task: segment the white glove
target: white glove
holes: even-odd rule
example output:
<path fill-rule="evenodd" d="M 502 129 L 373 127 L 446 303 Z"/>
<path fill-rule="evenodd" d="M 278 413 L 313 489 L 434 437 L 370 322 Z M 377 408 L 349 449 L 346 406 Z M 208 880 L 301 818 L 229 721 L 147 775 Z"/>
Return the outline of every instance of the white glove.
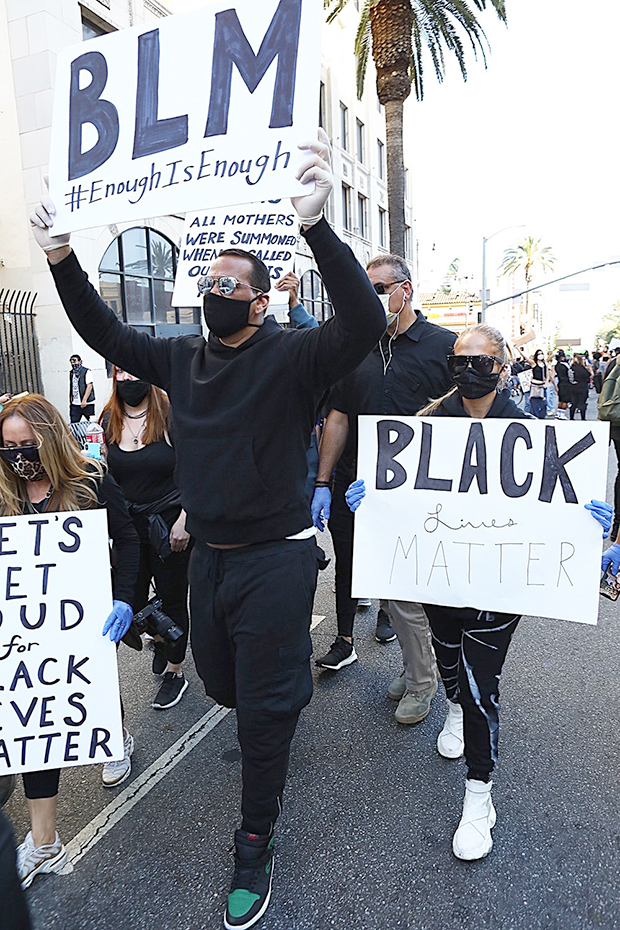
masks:
<path fill-rule="evenodd" d="M 56 209 L 52 200 L 47 195 L 43 195 L 41 202 L 29 218 L 31 227 L 36 241 L 43 251 L 48 252 L 67 246 L 69 244 L 70 234 L 65 234 L 57 236 L 52 236 L 49 231 L 53 225 L 53 217 L 56 213 Z"/>
<path fill-rule="evenodd" d="M 309 149 L 313 154 L 301 166 L 296 176 L 303 184 L 315 180 L 315 188 L 313 193 L 307 195 L 292 198 L 293 205 L 298 214 L 303 226 L 308 227 L 315 225 L 322 218 L 324 206 L 333 188 L 333 176 L 331 168 L 331 147 L 328 136 L 323 129 L 319 127 L 318 134 L 318 140 L 305 143 L 299 146 L 300 149 Z"/>

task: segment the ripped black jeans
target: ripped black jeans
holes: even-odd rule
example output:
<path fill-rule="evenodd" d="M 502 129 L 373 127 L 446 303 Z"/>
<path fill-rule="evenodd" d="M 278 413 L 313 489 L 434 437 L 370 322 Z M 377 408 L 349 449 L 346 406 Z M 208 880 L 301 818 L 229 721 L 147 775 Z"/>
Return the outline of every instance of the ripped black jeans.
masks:
<path fill-rule="evenodd" d="M 488 782 L 498 757 L 499 719 L 499 679 L 510 642 L 521 616 L 477 610 L 473 608 L 457 608 L 425 604 L 424 608 L 429 620 L 435 654 L 448 699 L 461 705 L 463 709 L 465 754 L 469 778 Z"/>

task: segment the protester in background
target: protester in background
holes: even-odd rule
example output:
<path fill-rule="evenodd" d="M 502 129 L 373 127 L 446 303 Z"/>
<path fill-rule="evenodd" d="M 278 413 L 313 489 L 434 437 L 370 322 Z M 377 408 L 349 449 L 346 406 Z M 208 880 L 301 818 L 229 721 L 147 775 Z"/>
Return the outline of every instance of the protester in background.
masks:
<path fill-rule="evenodd" d="M 115 565 L 112 577 L 113 589 L 113 609 L 101 631 L 116 643 L 125 635 L 133 619 L 133 595 L 137 575 L 139 551 L 137 537 L 118 485 L 100 464 L 84 457 L 58 410 L 40 395 L 30 394 L 8 402 L 0 414 L 0 517 L 105 508 L 107 513 L 109 532 L 114 547 Z M 56 831 L 57 800 L 60 769 L 47 769 L 42 771 L 25 773 L 23 779 L 31 821 L 31 830 L 17 850 L 18 874 L 23 887 L 27 888 L 38 874 L 62 871 L 66 861 L 66 851 Z M 116 785 L 131 772 L 132 736 L 124 729 L 124 760 L 107 763 L 103 767 Z M 116 777 L 122 768 L 123 778 Z"/>
<path fill-rule="evenodd" d="M 547 401 L 545 392 L 549 377 L 543 351 L 539 349 L 534 354 L 532 361 L 532 378 L 530 392 L 530 398 L 531 412 L 537 419 L 544 419 L 546 415 Z"/>
<path fill-rule="evenodd" d="M 171 399 L 177 456 L 177 481 L 188 516 L 187 529 L 196 540 L 190 570 L 193 653 L 207 692 L 217 703 L 236 708 L 243 777 L 242 824 L 235 834 L 235 870 L 224 918 L 226 928 L 251 927 L 264 913 L 270 900 L 274 849 L 273 827 L 280 812 L 291 744 L 301 710 L 312 696 L 310 621 L 317 574 L 317 549 L 305 484 L 307 469 L 306 452 L 318 402 L 328 388 L 356 368 L 381 336 L 386 323 L 381 304 L 349 247 L 340 241 L 322 215 L 332 187 L 329 138 L 319 129 L 319 140 L 303 144 L 310 154 L 297 173 L 302 185 L 312 182 L 313 192 L 292 199 L 331 300 L 335 315 L 316 329 L 284 330 L 266 314 L 271 283 L 267 267 L 254 254 L 236 249 L 222 251 L 200 284 L 209 339 L 198 336 L 157 339 L 120 322 L 89 283 L 68 244 L 68 235 L 51 236 L 54 208 L 48 197 L 31 216 L 32 230 L 40 246 L 45 249 L 63 304 L 75 328 L 96 351 L 141 379 L 165 389 Z"/>
<path fill-rule="evenodd" d="M 554 362 L 553 353 L 549 352 L 546 359 L 548 375 L 547 384 L 545 389 L 546 401 L 546 413 L 548 417 L 554 417 L 556 413 L 557 395 L 556 383 L 554 371 Z"/>
<path fill-rule="evenodd" d="M 424 604 L 429 619 L 438 665 L 448 701 L 448 715 L 437 742 L 438 752 L 446 758 L 455 759 L 465 754 L 467 773 L 462 817 L 453 839 L 453 853 L 461 860 L 475 860 L 485 857 L 492 848 L 491 830 L 497 817 L 491 799 L 492 775 L 497 759 L 499 728 L 499 681 L 509 645 L 520 619 L 518 615 L 476 609 Z M 507 344 L 498 330 L 486 324 L 477 324 L 461 333 L 454 346 L 454 355 L 447 360 L 457 387 L 419 412 L 419 416 L 525 419 L 530 417 L 515 405 L 503 388 L 509 372 Z M 586 507 L 607 531 L 611 522 L 611 507 L 601 502 L 594 501 Z M 347 490 L 347 502 L 353 511 L 359 506 L 365 494 L 363 477 Z"/>
<path fill-rule="evenodd" d="M 601 371 L 601 363 L 602 353 L 596 349 L 592 355 L 593 385 L 596 391 L 597 395 L 600 395 L 602 388 L 603 378 L 603 374 Z"/>
<path fill-rule="evenodd" d="M 555 374 L 557 378 L 558 386 L 558 411 L 556 415 L 556 419 L 568 419 L 567 410 L 571 401 L 571 382 L 572 374 L 570 369 L 570 365 L 563 350 L 559 349 L 556 355 Z"/>
<path fill-rule="evenodd" d="M 367 274 L 385 308 L 387 329 L 373 350 L 356 371 L 334 388 L 329 399 L 331 409 L 322 436 L 317 484 L 312 507 L 314 525 L 323 530 L 322 514 L 328 517 L 336 558 L 336 587 L 337 637 L 327 653 L 315 661 L 320 668 L 336 671 L 357 660 L 352 632 L 357 602 L 351 595 L 353 540 L 353 519 L 345 500 L 345 490 L 355 477 L 357 469 L 357 418 L 361 414 L 413 415 L 432 398 L 446 391 L 452 383 L 446 360 L 456 337 L 452 332 L 430 323 L 412 304 L 413 286 L 408 265 L 401 257 L 387 254 L 373 259 L 367 266 Z M 387 643 L 397 635 L 403 653 L 404 671 L 390 684 L 388 695 L 399 702 L 394 716 L 401 724 L 416 724 L 427 716 L 437 685 L 436 667 L 427 619 L 421 606 L 397 601 L 382 601 L 377 624 L 376 639 Z M 335 468 L 333 499 L 329 486 Z"/>
<path fill-rule="evenodd" d="M 575 355 L 571 368 L 573 379 L 570 388 L 571 404 L 570 415 L 570 419 L 573 420 L 578 409 L 582 420 L 586 420 L 586 410 L 590 380 L 590 372 L 584 363 L 582 355 Z"/>
<path fill-rule="evenodd" d="M 531 403 L 530 392 L 531 380 L 529 375 L 525 378 L 520 378 L 519 375 L 530 371 L 532 367 L 532 363 L 526 358 L 522 347 L 518 347 L 519 357 L 511 362 L 511 373 L 517 376 L 523 392 L 524 400 L 524 412 L 529 414 L 531 411 Z"/>
<path fill-rule="evenodd" d="M 77 423 L 84 417 L 88 419 L 95 414 L 95 394 L 94 390 L 92 372 L 82 364 L 82 360 L 79 355 L 75 354 L 70 357 L 71 370 L 69 374 L 70 423 Z"/>
<path fill-rule="evenodd" d="M 140 541 L 140 563 L 134 601 L 137 612 L 148 604 L 151 582 L 154 586 L 156 597 L 162 600 L 162 610 L 183 630 L 183 636 L 170 644 L 155 636 L 152 670 L 155 675 L 163 675 L 163 680 L 152 703 L 153 709 L 162 710 L 177 705 L 188 687 L 182 668 L 187 646 L 189 629 L 188 594 L 188 567 L 191 550 L 189 533 L 185 529 L 186 516 L 174 477 L 176 457 L 172 443 L 169 400 L 162 390 L 115 367 L 111 396 L 99 419 L 105 431 L 108 452 L 107 459 L 110 472 L 120 486 L 129 507 Z"/>

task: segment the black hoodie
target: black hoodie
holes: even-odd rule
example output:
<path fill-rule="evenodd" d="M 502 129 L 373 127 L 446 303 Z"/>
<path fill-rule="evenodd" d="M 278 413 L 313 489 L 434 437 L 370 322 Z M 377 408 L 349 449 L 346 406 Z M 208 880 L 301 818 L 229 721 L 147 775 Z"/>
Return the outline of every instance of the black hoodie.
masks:
<path fill-rule="evenodd" d="M 318 328 L 285 330 L 272 318 L 268 318 L 253 336 L 236 349 L 225 346 L 216 336 L 182 336 L 170 339 L 154 338 L 120 322 L 90 284 L 73 253 L 51 268 L 59 294 L 72 324 L 89 346 L 123 369 L 165 390 L 170 398 L 175 425 L 176 480 L 187 515 L 187 530 L 200 541 L 216 544 L 248 544 L 280 539 L 295 534 L 312 525 L 305 485 L 307 471 L 306 454 L 318 401 L 327 388 L 355 369 L 376 344 L 387 326 L 383 308 L 368 278 L 349 248 L 338 239 L 324 219 L 305 233 L 332 300 L 335 315 Z"/>

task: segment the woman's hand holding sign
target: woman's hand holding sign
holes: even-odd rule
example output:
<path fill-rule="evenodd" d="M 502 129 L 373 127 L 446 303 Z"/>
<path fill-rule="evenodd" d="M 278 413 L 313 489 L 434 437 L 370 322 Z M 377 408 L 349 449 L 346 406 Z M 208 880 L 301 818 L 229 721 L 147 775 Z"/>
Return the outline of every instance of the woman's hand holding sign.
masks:
<path fill-rule="evenodd" d="M 358 479 L 350 485 L 345 494 L 345 499 L 350 510 L 353 512 L 357 510 L 365 496 L 365 487 L 363 479 Z"/>
<path fill-rule="evenodd" d="M 596 520 L 600 523 L 603 528 L 603 538 L 607 538 L 613 521 L 613 508 L 606 502 L 593 499 L 590 503 L 584 504 L 585 509 L 589 511 Z"/>
<path fill-rule="evenodd" d="M 313 153 L 302 165 L 297 173 L 296 178 L 304 184 L 314 181 L 315 185 L 313 193 L 300 197 L 292 197 L 292 203 L 298 214 L 304 228 L 308 228 L 319 222 L 322 217 L 325 204 L 333 188 L 333 176 L 331 168 L 331 147 L 328 136 L 323 129 L 319 127 L 318 134 L 318 140 L 310 141 L 299 146 L 300 149 L 308 149 Z"/>

